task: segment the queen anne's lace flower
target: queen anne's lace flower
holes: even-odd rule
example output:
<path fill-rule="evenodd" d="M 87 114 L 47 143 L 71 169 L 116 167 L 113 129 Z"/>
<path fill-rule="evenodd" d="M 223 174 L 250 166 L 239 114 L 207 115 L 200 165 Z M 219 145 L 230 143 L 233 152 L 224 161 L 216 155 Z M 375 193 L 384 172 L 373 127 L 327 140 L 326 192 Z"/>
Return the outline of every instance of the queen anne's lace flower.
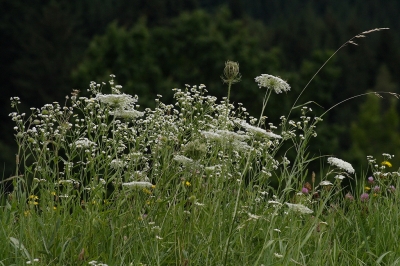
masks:
<path fill-rule="evenodd" d="M 188 165 L 193 163 L 193 159 L 187 157 L 182 155 L 176 155 L 173 157 L 173 161 L 174 160 L 178 162 L 183 164 L 184 165 Z"/>
<path fill-rule="evenodd" d="M 273 133 L 269 131 L 267 131 L 261 128 L 253 126 L 241 120 L 240 125 L 243 127 L 248 131 L 249 131 L 255 134 L 263 135 L 269 138 L 281 139 L 282 137 L 279 135 Z"/>
<path fill-rule="evenodd" d="M 327 159 L 328 163 L 341 169 L 347 171 L 345 172 L 351 173 L 351 174 L 355 172 L 355 171 L 351 164 L 340 159 L 334 157 L 330 157 Z"/>
<path fill-rule="evenodd" d="M 122 186 L 129 187 L 151 187 L 154 185 L 149 182 L 141 181 L 132 181 L 134 182 L 122 183 Z"/>
<path fill-rule="evenodd" d="M 75 141 L 75 146 L 79 148 L 85 148 L 97 145 L 95 143 L 86 138 L 82 138 Z"/>
<path fill-rule="evenodd" d="M 95 99 L 96 99 L 101 102 L 115 106 L 121 108 L 132 105 L 133 104 L 137 101 L 137 99 L 130 95 L 126 94 L 97 94 Z"/>
<path fill-rule="evenodd" d="M 144 115 L 144 112 L 142 112 L 135 110 L 122 110 L 118 109 L 118 110 L 111 112 L 110 113 L 110 114 L 115 116 L 116 117 L 128 119 L 134 119 L 138 117 L 140 117 Z"/>
<path fill-rule="evenodd" d="M 286 82 L 280 78 L 267 74 L 262 74 L 262 75 L 255 78 L 255 80 L 258 84 L 259 88 L 264 87 L 268 89 L 272 89 L 278 94 L 284 92 L 282 91 L 286 92 L 290 90 L 290 85 Z"/>
<path fill-rule="evenodd" d="M 301 204 L 295 204 L 289 203 L 285 203 L 289 208 L 290 209 L 297 212 L 304 214 L 314 213 L 313 212 L 313 211 L 307 207 Z"/>
<path fill-rule="evenodd" d="M 329 181 L 322 181 L 320 184 L 320 186 L 329 186 L 334 185 Z"/>

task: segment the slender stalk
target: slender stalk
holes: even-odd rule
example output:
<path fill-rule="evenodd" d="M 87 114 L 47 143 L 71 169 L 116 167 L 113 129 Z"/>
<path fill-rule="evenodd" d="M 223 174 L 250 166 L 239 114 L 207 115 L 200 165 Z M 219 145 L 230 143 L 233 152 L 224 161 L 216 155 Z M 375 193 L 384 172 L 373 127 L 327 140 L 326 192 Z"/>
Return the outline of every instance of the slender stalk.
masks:
<path fill-rule="evenodd" d="M 259 128 L 261 121 L 262 117 L 270 96 L 272 92 L 272 89 L 268 89 L 270 90 L 267 90 L 265 95 L 263 99 L 263 104 L 260 116 L 259 121 L 257 125 Z"/>
<path fill-rule="evenodd" d="M 378 28 L 366 31 L 365 31 L 354 36 L 344 43 L 330 56 L 316 72 L 308 82 L 302 90 L 293 104 L 292 108 L 291 108 L 287 117 L 288 119 L 293 109 L 295 108 L 296 104 L 301 96 L 309 85 L 313 80 L 319 73 L 324 67 L 331 59 L 334 56 L 344 47 L 348 44 L 359 45 L 352 40 L 359 38 L 364 38 L 366 34 L 368 34 L 377 31 L 389 29 L 390 28 Z"/>

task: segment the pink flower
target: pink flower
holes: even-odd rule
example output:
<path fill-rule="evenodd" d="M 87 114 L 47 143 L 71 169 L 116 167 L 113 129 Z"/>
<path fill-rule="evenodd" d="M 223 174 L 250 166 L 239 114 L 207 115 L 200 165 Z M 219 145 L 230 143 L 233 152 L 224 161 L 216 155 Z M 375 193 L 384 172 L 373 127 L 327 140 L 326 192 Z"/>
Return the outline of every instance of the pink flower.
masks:
<path fill-rule="evenodd" d="M 361 201 L 361 202 L 365 202 L 368 201 L 369 197 L 369 194 L 367 193 L 363 193 L 363 195 L 362 193 L 360 197 Z"/>
<path fill-rule="evenodd" d="M 307 195 L 309 192 L 309 190 L 305 187 L 303 187 L 301 191 L 303 194 Z"/>
<path fill-rule="evenodd" d="M 354 198 L 350 192 L 349 192 L 345 195 L 345 199 L 352 201 L 354 200 Z"/>

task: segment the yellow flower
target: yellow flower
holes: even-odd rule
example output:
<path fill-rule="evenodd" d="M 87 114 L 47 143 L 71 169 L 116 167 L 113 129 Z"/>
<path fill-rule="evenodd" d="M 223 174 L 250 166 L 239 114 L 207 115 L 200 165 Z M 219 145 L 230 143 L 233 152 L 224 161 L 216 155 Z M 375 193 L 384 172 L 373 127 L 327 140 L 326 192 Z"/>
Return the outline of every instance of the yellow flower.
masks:
<path fill-rule="evenodd" d="M 151 193 L 152 195 L 152 191 L 149 190 L 145 188 L 143 188 L 143 192 L 150 195 Z"/>
<path fill-rule="evenodd" d="M 365 188 L 366 191 L 369 191 L 371 188 L 367 186 Z"/>
<path fill-rule="evenodd" d="M 188 181 L 186 181 L 185 184 L 187 186 L 191 186 L 191 183 Z"/>
<path fill-rule="evenodd" d="M 388 167 L 392 167 L 392 164 L 388 161 L 383 161 L 381 164 Z"/>

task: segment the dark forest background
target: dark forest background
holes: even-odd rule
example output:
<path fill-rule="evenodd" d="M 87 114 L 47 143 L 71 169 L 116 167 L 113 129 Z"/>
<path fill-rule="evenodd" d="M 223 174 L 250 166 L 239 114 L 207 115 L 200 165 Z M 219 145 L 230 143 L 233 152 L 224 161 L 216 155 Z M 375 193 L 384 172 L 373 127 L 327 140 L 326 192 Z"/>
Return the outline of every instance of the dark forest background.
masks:
<path fill-rule="evenodd" d="M 369 91 L 389 91 L 399 93 L 400 75 L 400 0 L 354 0 L 251 0 L 74 0 L 64 1 L 42 0 L 1 0 L 0 5 L 0 85 L 3 94 L 1 98 L 0 165 L 3 179 L 12 175 L 17 148 L 14 142 L 13 123 L 8 115 L 11 111 L 9 97 L 18 96 L 22 99 L 22 111 L 29 113 L 29 107 L 38 107 L 55 101 L 63 102 L 73 89 L 78 89 L 85 93 L 90 81 L 108 81 L 111 73 L 117 75 L 116 82 L 124 86 L 123 92 L 138 95 L 141 108 L 154 106 L 155 94 L 162 94 L 165 102 L 171 102 L 173 87 L 184 88 L 184 84 L 205 84 L 210 94 L 222 98 L 227 92 L 220 78 L 226 60 L 239 61 L 243 82 L 233 85 L 231 98 L 235 103 L 242 102 L 253 116 L 258 117 L 264 92 L 258 88 L 253 78 L 263 73 L 279 76 L 288 81 L 293 90 L 285 95 L 272 95 L 266 113 L 270 121 L 277 123 L 280 116 L 288 114 L 290 108 L 304 86 L 330 55 L 346 41 L 360 32 L 379 27 L 387 27 L 391 30 L 376 32 L 357 40 L 358 46 L 347 45 L 321 70 L 297 103 L 315 101 L 322 107 L 310 105 L 318 115 L 344 99 Z M 317 129 L 318 135 L 308 151 L 314 156 L 330 154 L 353 163 L 357 172 L 366 167 L 366 155 L 372 155 L 380 159 L 383 152 L 398 155 L 392 163 L 397 168 L 396 158 L 400 158 L 400 120 L 398 99 L 386 96 L 382 99 L 372 95 L 349 101 L 331 110 Z"/>

